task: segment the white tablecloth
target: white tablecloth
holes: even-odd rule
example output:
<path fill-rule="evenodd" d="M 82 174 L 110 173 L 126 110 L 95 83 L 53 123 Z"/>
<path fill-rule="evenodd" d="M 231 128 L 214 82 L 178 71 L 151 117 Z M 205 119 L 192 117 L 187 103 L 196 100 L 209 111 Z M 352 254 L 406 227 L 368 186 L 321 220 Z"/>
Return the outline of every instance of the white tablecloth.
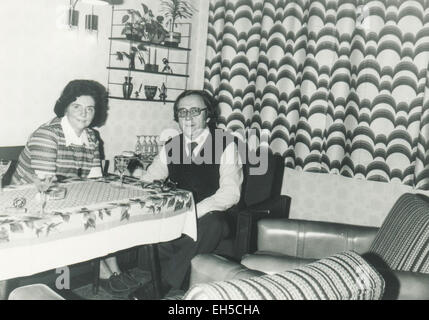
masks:
<path fill-rule="evenodd" d="M 50 214 L 43 218 L 37 218 L 32 210 L 27 214 L 6 213 L 0 216 L 0 280 L 30 275 L 40 272 L 89 260 L 135 246 L 172 240 L 186 234 L 196 241 L 196 223 L 195 206 L 191 193 L 183 190 L 164 192 L 157 190 L 144 190 L 138 186 L 126 185 L 126 189 L 115 189 L 112 184 L 101 181 L 81 181 L 63 185 L 67 188 L 66 200 L 49 201 L 47 208 Z M 35 192 L 29 185 L 15 189 L 5 190 L 0 196 L 0 202 L 4 212 L 12 200 L 24 193 L 29 199 L 28 208 L 36 208 L 33 203 Z M 83 206 L 76 206 L 76 196 L 79 201 Z M 75 206 L 69 207 L 70 202 Z"/>

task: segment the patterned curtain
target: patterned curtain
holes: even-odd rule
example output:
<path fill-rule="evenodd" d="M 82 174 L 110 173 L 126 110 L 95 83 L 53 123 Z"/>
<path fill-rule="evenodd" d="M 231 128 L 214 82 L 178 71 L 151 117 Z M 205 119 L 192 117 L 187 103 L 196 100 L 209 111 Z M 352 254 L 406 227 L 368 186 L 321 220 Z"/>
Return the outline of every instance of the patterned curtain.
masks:
<path fill-rule="evenodd" d="M 428 98 L 429 26 L 429 6 L 427 0 L 408 1 L 398 0 L 371 1 L 355 0 L 210 0 L 209 28 L 205 72 L 205 87 L 219 98 L 221 110 L 221 125 L 233 130 L 253 128 L 259 132 L 261 140 L 265 138 L 274 152 L 283 154 L 286 158 L 286 166 L 299 170 L 335 173 L 347 176 L 379 181 L 395 181 L 423 189 L 429 189 L 429 102 Z"/>

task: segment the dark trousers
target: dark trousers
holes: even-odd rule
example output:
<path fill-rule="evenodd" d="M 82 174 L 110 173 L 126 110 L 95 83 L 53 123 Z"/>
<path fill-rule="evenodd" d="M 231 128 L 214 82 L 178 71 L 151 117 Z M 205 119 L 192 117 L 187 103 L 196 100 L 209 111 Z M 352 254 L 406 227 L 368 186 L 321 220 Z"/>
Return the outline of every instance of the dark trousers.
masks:
<path fill-rule="evenodd" d="M 174 240 L 164 243 L 158 244 L 159 255 L 161 267 L 161 275 L 162 279 L 175 289 L 186 288 L 188 284 L 184 282 L 188 275 L 190 268 L 192 258 L 198 254 L 206 253 L 210 253 L 214 251 L 223 237 L 225 225 L 225 212 L 212 212 L 205 215 L 197 221 L 197 240 L 195 241 L 186 235 Z"/>

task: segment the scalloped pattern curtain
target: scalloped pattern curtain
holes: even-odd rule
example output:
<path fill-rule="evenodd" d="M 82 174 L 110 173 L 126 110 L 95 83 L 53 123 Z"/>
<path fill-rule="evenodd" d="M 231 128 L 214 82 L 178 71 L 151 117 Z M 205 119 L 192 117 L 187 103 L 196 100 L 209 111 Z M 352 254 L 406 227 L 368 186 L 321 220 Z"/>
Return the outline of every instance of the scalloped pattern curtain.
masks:
<path fill-rule="evenodd" d="M 273 0 L 210 0 L 209 24 L 204 87 L 220 99 L 221 125 L 233 130 L 251 128 L 257 129 L 261 139 L 266 139 L 273 151 L 286 156 L 285 165 L 298 170 L 335 173 L 347 176 L 386 182 L 395 181 L 422 189 L 429 189 L 429 112 L 428 89 L 429 35 L 429 6 L 427 0 L 413 1 L 391 0 L 378 1 L 306 0 L 297 1 Z"/>

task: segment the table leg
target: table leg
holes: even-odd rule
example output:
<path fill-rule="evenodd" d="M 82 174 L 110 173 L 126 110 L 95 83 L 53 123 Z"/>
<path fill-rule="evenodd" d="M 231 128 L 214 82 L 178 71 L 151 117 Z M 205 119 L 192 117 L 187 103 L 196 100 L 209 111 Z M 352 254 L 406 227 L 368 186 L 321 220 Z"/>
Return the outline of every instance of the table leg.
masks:
<path fill-rule="evenodd" d="M 151 270 L 152 280 L 154 288 L 155 293 L 157 298 L 161 298 L 161 282 L 160 267 L 157 244 L 150 244 L 148 245 L 147 245 L 149 253 L 149 257 Z"/>
<path fill-rule="evenodd" d="M 7 300 L 9 295 L 12 290 L 18 287 L 18 281 L 15 279 L 8 279 L 10 280 L 6 280 L 0 281 L 0 300 Z"/>
<path fill-rule="evenodd" d="M 92 286 L 93 294 L 96 295 L 97 295 L 99 290 L 99 286 L 100 268 L 100 263 L 101 259 L 99 258 L 93 260 L 93 288 Z"/>

